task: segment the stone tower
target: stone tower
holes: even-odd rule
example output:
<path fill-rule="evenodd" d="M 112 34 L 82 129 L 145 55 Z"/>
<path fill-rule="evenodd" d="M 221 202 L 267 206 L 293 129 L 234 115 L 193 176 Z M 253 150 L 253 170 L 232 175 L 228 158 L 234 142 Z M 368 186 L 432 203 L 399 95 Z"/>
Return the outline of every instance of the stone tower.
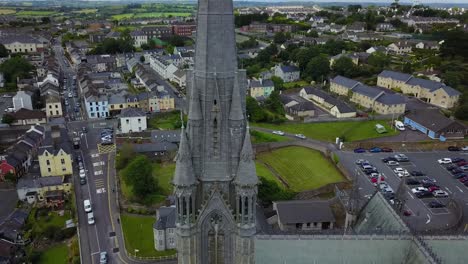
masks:
<path fill-rule="evenodd" d="M 197 32 L 194 70 L 187 71 L 188 124 L 182 128 L 180 145 L 176 161 L 176 169 L 173 181 L 177 207 L 177 234 L 178 264 L 215 264 L 254 263 L 254 235 L 256 231 L 255 212 L 258 179 L 256 175 L 254 159 L 247 123 L 245 110 L 246 80 L 246 71 L 237 69 L 237 58 L 234 25 L 233 5 L 232 0 L 198 0 Z"/>

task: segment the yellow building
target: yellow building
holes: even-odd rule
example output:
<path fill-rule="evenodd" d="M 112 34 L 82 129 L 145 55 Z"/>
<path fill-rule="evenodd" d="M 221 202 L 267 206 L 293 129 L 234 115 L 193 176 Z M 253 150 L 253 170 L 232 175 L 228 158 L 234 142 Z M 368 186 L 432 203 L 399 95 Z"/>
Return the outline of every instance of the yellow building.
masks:
<path fill-rule="evenodd" d="M 330 80 L 330 91 L 337 94 L 341 95 L 348 96 L 351 90 L 362 83 L 339 75 Z"/>
<path fill-rule="evenodd" d="M 51 176 L 47 177 L 40 177 L 36 179 L 26 178 L 22 178 L 18 181 L 17 186 L 17 192 L 19 200 L 27 202 L 31 204 L 37 201 L 41 202 L 46 201 L 49 199 L 54 199 L 58 197 L 63 197 L 63 194 L 70 194 L 72 190 L 71 176 Z"/>
<path fill-rule="evenodd" d="M 70 175 L 73 173 L 72 160 L 71 149 L 67 134 L 65 130 L 63 129 L 57 131 L 46 131 L 46 137 L 42 146 L 39 150 L 38 154 L 38 158 L 40 167 L 41 176 L 45 177 L 48 176 L 57 176 Z"/>
<path fill-rule="evenodd" d="M 46 98 L 46 114 L 47 118 L 54 117 L 59 117 L 63 116 L 63 113 L 61 101 L 59 97 L 57 96 L 52 95 L 48 95 Z"/>

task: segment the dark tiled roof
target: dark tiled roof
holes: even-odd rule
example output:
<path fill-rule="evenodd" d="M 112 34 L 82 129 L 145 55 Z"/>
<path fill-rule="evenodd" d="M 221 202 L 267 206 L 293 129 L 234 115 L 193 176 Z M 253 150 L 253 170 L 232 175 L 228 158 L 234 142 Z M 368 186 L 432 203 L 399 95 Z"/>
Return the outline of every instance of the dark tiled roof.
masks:
<path fill-rule="evenodd" d="M 313 222 L 334 222 L 335 218 L 333 214 L 328 201 L 312 201 L 302 200 L 300 201 L 286 201 L 276 202 L 276 206 L 278 217 L 282 224 L 310 223 Z"/>
<path fill-rule="evenodd" d="M 180 130 L 154 130 L 152 131 L 151 132 L 151 140 L 156 143 L 159 142 L 164 142 L 179 143 L 180 141 Z"/>
<path fill-rule="evenodd" d="M 297 104 L 290 107 L 292 109 L 296 111 L 308 111 L 316 109 L 313 103 L 309 101 L 304 101 L 306 102 L 300 102 Z"/>
<path fill-rule="evenodd" d="M 122 109 L 120 116 L 121 118 L 130 117 L 146 117 L 146 114 L 141 109 L 137 108 L 124 108 L 126 109 Z"/>
<path fill-rule="evenodd" d="M 333 105 L 338 109 L 340 113 L 349 113 L 356 112 L 356 109 L 352 107 L 341 101 L 337 100 L 337 104 Z"/>
<path fill-rule="evenodd" d="M 153 152 L 157 152 L 168 151 L 177 150 L 177 145 L 173 143 L 167 142 L 159 142 L 155 143 L 134 144 L 133 147 L 134 151 L 138 153 Z"/>
<path fill-rule="evenodd" d="M 376 101 L 386 105 L 391 105 L 404 104 L 405 102 L 405 98 L 399 94 L 390 94 L 384 93 L 376 99 Z"/>
<path fill-rule="evenodd" d="M 172 207 L 160 207 L 158 210 L 159 217 L 155 223 L 153 227 L 157 230 L 163 230 L 167 228 L 174 228 L 176 227 L 175 223 L 176 219 L 176 208 L 171 206 Z"/>
<path fill-rule="evenodd" d="M 434 91 L 438 89 L 443 86 L 444 86 L 442 83 L 430 80 L 419 78 L 411 78 L 408 82 L 407 80 L 407 84 L 415 86 L 419 86 L 431 90 L 429 91 Z"/>
<path fill-rule="evenodd" d="M 38 110 L 31 110 L 23 108 L 21 108 L 21 109 L 11 115 L 13 116 L 15 120 L 36 119 L 39 119 L 46 118 L 46 113 L 42 111 Z"/>
<path fill-rule="evenodd" d="M 443 86 L 439 89 L 443 89 L 449 96 L 456 96 L 461 95 L 461 92 L 460 92 L 449 86 Z"/>
<path fill-rule="evenodd" d="M 351 89 L 359 84 L 360 84 L 360 82 L 338 75 L 329 81 L 337 84 L 348 88 Z"/>
<path fill-rule="evenodd" d="M 376 88 L 361 84 L 352 89 L 354 93 L 356 93 L 361 94 L 368 97 L 373 98 L 377 97 L 379 94 L 383 93 L 382 91 Z"/>
<path fill-rule="evenodd" d="M 295 66 L 289 65 L 284 65 L 280 66 L 280 67 L 283 72 L 295 72 L 299 71 L 299 68 Z"/>
<path fill-rule="evenodd" d="M 398 72 L 386 70 L 384 70 L 377 76 L 380 77 L 385 78 L 389 78 L 405 82 L 412 78 L 412 75 Z"/>
<path fill-rule="evenodd" d="M 274 87 L 274 84 L 272 80 L 268 79 L 263 79 L 265 80 L 251 80 L 250 83 L 250 88 L 255 87 Z"/>
<path fill-rule="evenodd" d="M 454 123 L 460 124 L 458 125 L 465 127 L 464 125 L 443 115 L 438 109 L 415 109 L 410 112 L 406 117 L 421 125 L 430 130 L 437 132 L 441 130 Z"/>

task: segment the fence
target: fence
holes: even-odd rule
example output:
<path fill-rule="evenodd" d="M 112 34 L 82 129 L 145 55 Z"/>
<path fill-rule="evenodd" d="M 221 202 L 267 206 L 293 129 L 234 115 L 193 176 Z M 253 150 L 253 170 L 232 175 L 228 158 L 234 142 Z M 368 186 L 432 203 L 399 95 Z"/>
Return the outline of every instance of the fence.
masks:
<path fill-rule="evenodd" d="M 168 256 L 150 257 L 144 257 L 138 256 L 134 254 L 129 254 L 128 251 L 126 252 L 128 257 L 134 260 L 149 261 L 165 261 L 176 260 L 177 258 L 177 253 L 173 255 Z"/>

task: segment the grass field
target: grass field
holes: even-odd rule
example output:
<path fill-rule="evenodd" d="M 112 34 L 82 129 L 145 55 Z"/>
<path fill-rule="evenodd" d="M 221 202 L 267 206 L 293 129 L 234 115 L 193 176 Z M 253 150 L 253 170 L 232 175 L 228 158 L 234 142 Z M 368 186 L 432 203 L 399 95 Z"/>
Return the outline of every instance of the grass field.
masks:
<path fill-rule="evenodd" d="M 259 123 L 251 125 L 276 130 L 282 130 L 291 133 L 300 133 L 309 138 L 325 141 L 334 142 L 336 137 L 340 137 L 344 139 L 345 142 L 362 140 L 395 135 L 399 133 L 390 128 L 385 120 L 381 120 L 377 121 L 374 120 L 370 121 L 353 122 L 351 121 L 337 122 L 311 123 L 302 123 L 298 124 L 294 123 L 278 125 L 273 124 Z M 388 132 L 383 134 L 380 134 L 375 131 L 375 124 L 380 124 L 385 126 Z"/>
<path fill-rule="evenodd" d="M 341 182 L 346 181 L 343 177 L 330 161 L 327 160 L 320 152 L 306 148 L 300 147 L 285 147 L 269 152 L 265 152 L 257 155 L 257 159 L 266 163 L 279 173 L 284 180 L 289 184 L 291 190 L 297 192 L 318 188 L 330 183 Z"/>
<path fill-rule="evenodd" d="M 57 14 L 59 13 L 55 11 L 51 11 L 33 10 L 27 10 L 29 11 L 22 10 L 24 11 L 20 11 L 15 15 L 20 16 L 26 17 L 29 16 L 52 16 Z"/>
<path fill-rule="evenodd" d="M 179 12 L 146 12 L 142 13 L 129 13 L 114 15 L 113 14 L 112 19 L 117 20 L 121 20 L 135 18 L 148 18 L 169 17 L 169 16 L 176 17 L 187 17 L 191 16 L 191 13 Z"/>
<path fill-rule="evenodd" d="M 0 9 L 0 15 L 4 15 L 15 14 L 16 12 L 16 10 L 12 9 Z"/>
<path fill-rule="evenodd" d="M 292 82 L 284 83 L 284 87 L 285 89 L 289 89 L 298 87 L 302 87 L 310 85 L 310 83 L 301 80 L 301 81 Z"/>
<path fill-rule="evenodd" d="M 252 143 L 257 143 L 276 142 L 281 142 L 290 140 L 290 138 L 273 134 L 269 133 L 262 132 L 253 130 L 250 131 Z"/>
<path fill-rule="evenodd" d="M 93 9 L 87 8 L 89 9 L 83 9 L 75 11 L 73 11 L 73 13 L 84 14 L 93 14 L 97 12 L 99 10 L 97 9 Z"/>
<path fill-rule="evenodd" d="M 50 248 L 45 251 L 41 253 L 41 258 L 40 256 L 39 264 L 48 264 L 52 263 L 57 264 L 67 264 L 68 262 L 68 248 L 67 244 L 61 244 Z"/>
<path fill-rule="evenodd" d="M 278 185 L 279 186 L 284 189 L 286 188 L 280 180 L 263 164 L 257 161 L 256 164 L 256 171 L 257 175 L 259 178 L 262 177 L 266 179 L 271 180 L 277 183 Z"/>
<path fill-rule="evenodd" d="M 180 128 L 180 111 L 176 110 L 174 111 L 162 113 L 159 113 L 151 117 L 148 121 L 148 128 L 167 130 L 177 129 Z"/>
<path fill-rule="evenodd" d="M 156 251 L 154 248 L 153 225 L 155 221 L 155 216 L 137 216 L 125 214 L 121 214 L 121 219 L 126 249 L 129 254 L 134 254 L 136 248 L 138 251 L 137 256 L 146 257 L 151 257 L 166 256 L 175 254 L 177 252 L 174 250 L 160 251 Z"/>

